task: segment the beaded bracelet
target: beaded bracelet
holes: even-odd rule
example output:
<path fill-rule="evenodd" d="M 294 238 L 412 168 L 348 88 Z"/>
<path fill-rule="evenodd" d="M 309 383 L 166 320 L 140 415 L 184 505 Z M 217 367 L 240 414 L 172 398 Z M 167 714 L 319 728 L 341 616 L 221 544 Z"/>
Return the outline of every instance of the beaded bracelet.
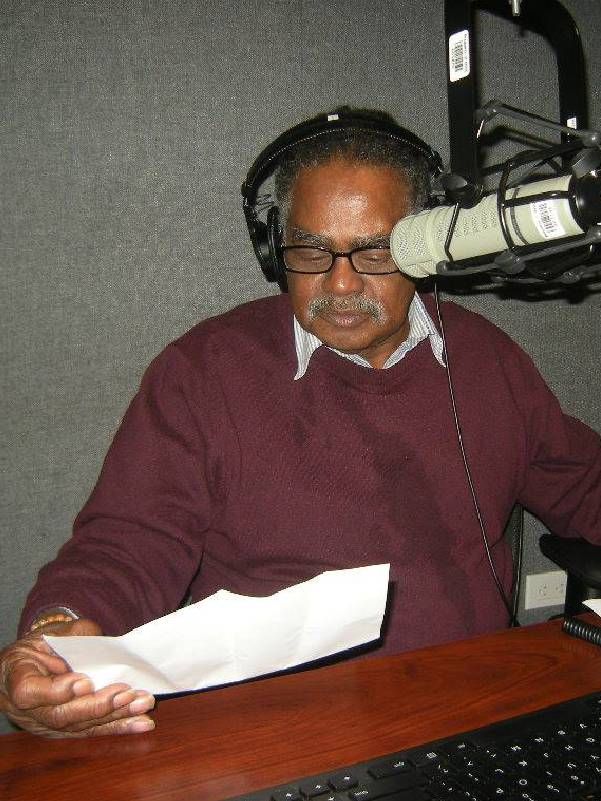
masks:
<path fill-rule="evenodd" d="M 72 622 L 78 618 L 65 612 L 50 612 L 41 615 L 35 620 L 30 627 L 29 632 L 31 633 L 43 627 L 56 623 L 67 623 Z"/>

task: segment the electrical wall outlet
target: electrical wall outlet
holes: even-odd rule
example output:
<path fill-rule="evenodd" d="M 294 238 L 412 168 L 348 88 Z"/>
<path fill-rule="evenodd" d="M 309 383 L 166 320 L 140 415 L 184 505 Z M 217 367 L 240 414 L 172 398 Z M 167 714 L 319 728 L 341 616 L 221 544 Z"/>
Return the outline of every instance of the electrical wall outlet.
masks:
<path fill-rule="evenodd" d="M 525 609 L 531 609 L 543 607 L 560 605 L 564 603 L 567 577 L 565 571 L 559 570 L 536 574 L 526 575 L 525 592 Z"/>

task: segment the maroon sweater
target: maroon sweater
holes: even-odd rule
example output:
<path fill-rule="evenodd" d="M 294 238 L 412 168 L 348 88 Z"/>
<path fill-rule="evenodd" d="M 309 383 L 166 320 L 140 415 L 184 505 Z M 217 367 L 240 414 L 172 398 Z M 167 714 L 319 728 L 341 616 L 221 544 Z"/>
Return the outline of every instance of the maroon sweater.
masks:
<path fill-rule="evenodd" d="M 291 311 L 286 295 L 256 301 L 202 323 L 167 348 L 150 366 L 115 438 L 93 494 L 76 521 L 74 534 L 53 562 L 43 568 L 23 613 L 23 628 L 40 609 L 64 604 L 99 622 L 106 634 L 119 634 L 179 606 L 189 589 L 195 602 L 223 587 L 241 594 L 266 595 L 327 570 L 390 561 L 392 581 L 381 654 L 479 634 L 505 625 L 507 617 L 490 573 L 467 484 L 450 407 L 446 374 L 425 340 L 390 370 L 373 370 L 358 366 L 322 347 L 314 354 L 304 378 L 293 381 L 296 365 Z M 598 435 L 564 413 L 527 356 L 505 334 L 479 316 L 448 303 L 444 305 L 447 338 L 464 441 L 497 570 L 509 593 L 511 560 L 501 533 L 513 505 L 518 500 L 559 534 L 601 540 L 601 447 Z"/>

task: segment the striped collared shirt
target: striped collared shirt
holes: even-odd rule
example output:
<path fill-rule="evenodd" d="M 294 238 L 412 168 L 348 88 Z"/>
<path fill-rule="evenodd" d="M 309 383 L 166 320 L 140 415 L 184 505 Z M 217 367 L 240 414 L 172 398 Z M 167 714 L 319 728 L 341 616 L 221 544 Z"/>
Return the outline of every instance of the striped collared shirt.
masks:
<path fill-rule="evenodd" d="M 391 367 L 404 358 L 408 352 L 424 339 L 429 338 L 430 344 L 433 354 L 439 363 L 444 367 L 443 350 L 443 341 L 434 324 L 420 297 L 415 293 L 409 308 L 408 317 L 410 327 L 409 335 L 389 357 L 383 365 L 383 370 Z M 300 379 L 305 373 L 312 355 L 323 343 L 318 337 L 304 330 L 294 316 L 294 330 L 297 359 L 297 370 L 294 380 Z M 361 366 L 371 367 L 368 361 L 357 354 L 347 354 L 332 348 L 339 355 Z"/>

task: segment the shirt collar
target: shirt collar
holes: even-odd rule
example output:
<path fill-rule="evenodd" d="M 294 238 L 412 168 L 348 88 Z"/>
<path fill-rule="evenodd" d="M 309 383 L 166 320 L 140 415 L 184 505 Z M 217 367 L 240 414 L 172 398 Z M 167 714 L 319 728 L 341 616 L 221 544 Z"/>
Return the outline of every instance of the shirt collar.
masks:
<path fill-rule="evenodd" d="M 434 356 L 441 366 L 445 366 L 443 355 L 443 341 L 419 295 L 415 294 L 409 306 L 408 317 L 410 328 L 409 334 L 406 340 L 400 344 L 383 365 L 383 370 L 392 367 L 402 359 L 421 341 L 428 338 Z M 294 331 L 297 360 L 297 371 L 293 380 L 298 380 L 304 376 L 313 353 L 323 344 L 321 340 L 313 334 L 304 330 L 294 316 Z M 357 354 L 351 354 L 343 353 L 332 348 L 339 355 L 352 361 L 357 364 L 371 369 L 369 362 Z"/>

